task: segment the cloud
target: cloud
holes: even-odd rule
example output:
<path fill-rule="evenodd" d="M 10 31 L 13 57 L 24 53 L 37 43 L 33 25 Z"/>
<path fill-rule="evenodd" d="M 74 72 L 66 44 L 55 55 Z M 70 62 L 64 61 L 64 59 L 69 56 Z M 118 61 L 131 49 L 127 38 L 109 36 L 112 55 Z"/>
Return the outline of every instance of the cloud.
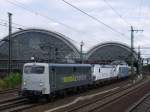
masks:
<path fill-rule="evenodd" d="M 149 46 L 150 43 L 149 38 L 150 22 L 148 21 L 150 17 L 150 9 L 147 2 L 143 3 L 141 10 L 141 14 L 138 13 L 140 12 L 139 5 L 141 3 L 134 0 L 106 0 L 122 18 L 121 18 L 102 0 L 65 0 L 73 4 L 81 9 L 85 11 L 89 14 L 97 18 L 102 22 L 108 25 L 118 31 L 125 34 L 127 36 L 123 36 L 113 31 L 104 25 L 92 19 L 73 8 L 60 0 L 47 0 L 43 1 L 39 0 L 11 0 L 11 2 L 18 3 L 15 1 L 21 2 L 21 4 L 24 4 L 23 7 L 28 8 L 33 11 L 37 12 L 39 13 L 34 13 L 27 11 L 22 8 L 13 5 L 4 0 L 0 0 L 0 8 L 1 6 L 0 13 L 1 13 L 0 18 L 3 19 L 8 20 L 7 12 L 13 12 L 13 22 L 26 26 L 28 28 L 36 27 L 50 30 L 59 32 L 78 42 L 75 44 L 79 47 L 81 41 L 83 40 L 85 43 L 84 50 L 88 50 L 96 44 L 103 42 L 109 41 L 113 41 L 122 42 L 130 45 L 130 23 L 137 29 L 144 29 L 143 35 L 137 34 L 135 32 L 135 46 L 141 45 L 142 46 Z M 0 38 L 2 38 L 8 34 L 8 28 L 0 26 Z M 58 21 L 69 26 L 73 28 L 68 28 L 58 23 Z M 47 17 L 47 18 L 40 16 L 41 14 Z M 13 32 L 17 31 L 13 28 Z M 124 22 L 127 21 L 128 23 Z M 16 26 L 19 27 L 21 26 Z"/>

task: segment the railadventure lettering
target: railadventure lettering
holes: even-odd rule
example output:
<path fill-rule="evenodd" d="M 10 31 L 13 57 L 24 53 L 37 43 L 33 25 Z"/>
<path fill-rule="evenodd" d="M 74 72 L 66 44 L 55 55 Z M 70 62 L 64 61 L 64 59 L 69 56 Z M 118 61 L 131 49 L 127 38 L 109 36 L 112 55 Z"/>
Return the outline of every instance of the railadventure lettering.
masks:
<path fill-rule="evenodd" d="M 63 77 L 63 81 L 64 83 L 73 82 L 77 81 L 86 80 L 86 75 L 76 75 L 78 76 L 71 75 L 73 76 L 69 76 Z"/>

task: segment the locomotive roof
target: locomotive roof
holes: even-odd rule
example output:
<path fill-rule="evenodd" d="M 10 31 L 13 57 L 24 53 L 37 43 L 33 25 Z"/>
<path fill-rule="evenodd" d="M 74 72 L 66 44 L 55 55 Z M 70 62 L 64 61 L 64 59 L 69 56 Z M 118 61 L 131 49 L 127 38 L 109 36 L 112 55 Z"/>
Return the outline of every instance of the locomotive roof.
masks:
<path fill-rule="evenodd" d="M 52 66 L 70 66 L 71 67 L 75 66 L 78 67 L 76 66 L 84 67 L 88 67 L 86 66 L 91 67 L 91 64 L 71 64 L 67 63 L 63 64 L 59 63 L 38 63 L 34 62 L 36 63 L 26 63 L 25 66 L 28 65 L 32 65 L 30 66 L 35 65 L 39 65 L 43 66 L 47 65 Z"/>
<path fill-rule="evenodd" d="M 68 66 L 73 67 L 74 66 L 87 67 L 87 66 L 90 67 L 92 66 L 89 64 L 65 64 L 53 63 L 49 63 L 49 66 Z"/>

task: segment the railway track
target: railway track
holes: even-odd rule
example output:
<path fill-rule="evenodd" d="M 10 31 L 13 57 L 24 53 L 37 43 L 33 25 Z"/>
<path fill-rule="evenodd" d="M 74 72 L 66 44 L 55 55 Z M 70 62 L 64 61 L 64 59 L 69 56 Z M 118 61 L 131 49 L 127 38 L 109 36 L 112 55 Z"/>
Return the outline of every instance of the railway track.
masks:
<path fill-rule="evenodd" d="M 1 91 L 0 90 L 0 94 L 4 94 L 14 92 L 19 91 L 19 88 L 15 88 L 13 89 L 9 89 Z"/>
<path fill-rule="evenodd" d="M 128 108 L 127 112 L 150 112 L 150 93 L 147 94 L 143 97 L 135 104 L 129 109 Z"/>
<path fill-rule="evenodd" d="M 74 109 L 70 109 L 72 110 L 67 112 L 94 112 L 102 110 L 103 108 L 107 106 L 120 99 L 120 98 L 125 96 L 131 93 L 139 87 L 138 85 L 136 85 L 132 86 L 133 87 L 129 86 L 124 88 L 121 88 L 118 90 L 103 97 L 87 104 L 81 107 L 81 109 L 76 109 L 78 108 Z"/>
<path fill-rule="evenodd" d="M 142 86 L 150 80 L 148 80 L 139 84 L 130 85 L 128 86 L 122 87 L 113 92 L 109 93 L 106 94 L 101 97 L 92 98 L 92 100 L 85 101 L 80 103 L 81 104 L 77 103 L 79 104 L 75 106 L 76 105 L 69 106 L 61 109 L 57 109 L 52 111 L 50 110 L 46 112 L 52 112 L 54 111 L 57 112 L 55 111 L 60 112 L 94 112 L 98 110 L 102 109 L 107 106 L 111 104 L 121 98 L 131 93 L 137 89 L 138 88 Z"/>
<path fill-rule="evenodd" d="M 40 104 L 35 103 L 31 103 L 30 101 L 25 98 L 21 97 L 17 97 L 15 98 L 8 99 L 6 100 L 0 101 L 0 112 L 19 112 L 23 110 L 31 108 Z"/>

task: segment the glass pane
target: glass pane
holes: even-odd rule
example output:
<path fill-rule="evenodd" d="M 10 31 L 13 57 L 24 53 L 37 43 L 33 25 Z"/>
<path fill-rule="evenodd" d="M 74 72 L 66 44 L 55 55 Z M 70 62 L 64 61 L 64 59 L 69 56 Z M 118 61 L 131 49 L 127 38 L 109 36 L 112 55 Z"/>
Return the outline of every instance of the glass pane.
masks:
<path fill-rule="evenodd" d="M 44 72 L 44 66 L 25 66 L 24 71 L 24 73 L 29 74 L 43 74 Z"/>

